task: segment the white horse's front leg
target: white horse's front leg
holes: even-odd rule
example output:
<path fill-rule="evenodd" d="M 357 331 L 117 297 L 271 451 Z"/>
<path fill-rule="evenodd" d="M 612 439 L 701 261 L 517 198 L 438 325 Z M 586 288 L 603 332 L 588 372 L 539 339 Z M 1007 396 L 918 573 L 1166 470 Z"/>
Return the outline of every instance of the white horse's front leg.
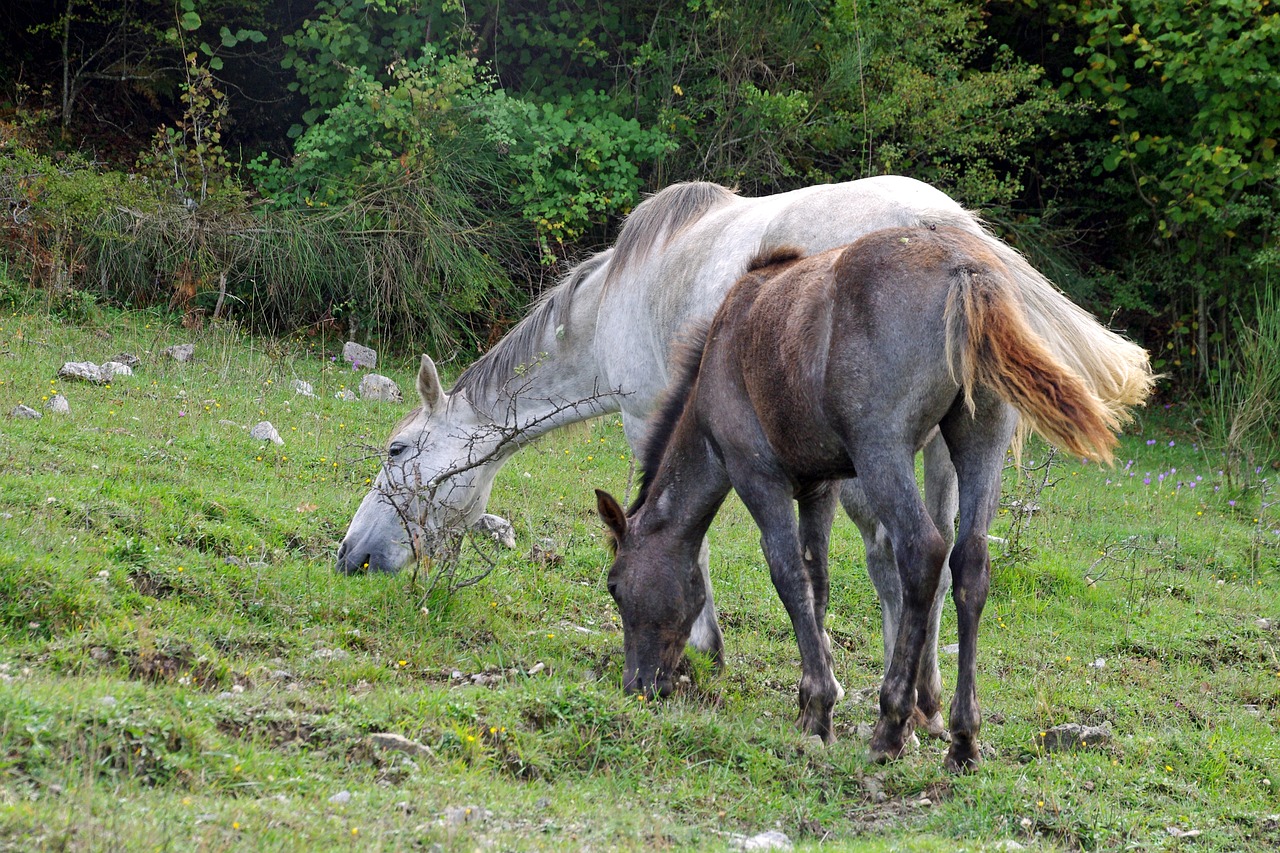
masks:
<path fill-rule="evenodd" d="M 718 623 L 709 574 L 709 545 L 705 536 L 702 541 L 698 559 L 699 569 L 703 576 L 706 598 L 704 606 L 694 624 L 690 637 L 689 644 L 712 659 L 717 669 L 724 667 L 723 650 L 724 645 L 722 632 Z"/>

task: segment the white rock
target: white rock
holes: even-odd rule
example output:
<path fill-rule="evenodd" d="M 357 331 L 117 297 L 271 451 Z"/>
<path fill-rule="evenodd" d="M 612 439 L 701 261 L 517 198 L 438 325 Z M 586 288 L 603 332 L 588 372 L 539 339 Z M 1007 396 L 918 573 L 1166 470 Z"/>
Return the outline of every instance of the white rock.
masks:
<path fill-rule="evenodd" d="M 37 420 L 42 418 L 42 413 L 25 405 L 20 404 L 10 411 L 9 416 L 15 419 L 30 419 Z"/>
<path fill-rule="evenodd" d="M 284 443 L 275 427 L 268 421 L 262 421 L 250 429 L 250 438 L 259 441 L 269 441 L 277 445 L 283 445 Z"/>
<path fill-rule="evenodd" d="M 348 790 L 341 790 L 327 799 L 329 803 L 337 805 L 343 805 L 351 801 L 352 795 Z"/>
<path fill-rule="evenodd" d="M 45 408 L 56 414 L 68 414 L 70 411 L 70 407 L 66 398 L 60 394 L 55 394 L 45 403 Z"/>
<path fill-rule="evenodd" d="M 190 362 L 194 356 L 194 344 L 180 344 L 167 347 L 162 351 L 162 355 L 167 356 L 179 362 Z"/>
<path fill-rule="evenodd" d="M 296 394 L 312 398 L 316 397 L 311 384 L 299 379 L 295 379 L 292 383 L 292 387 Z"/>
<path fill-rule="evenodd" d="M 361 399 L 394 402 L 401 402 L 403 398 L 401 391 L 397 384 L 389 378 L 378 374 L 367 374 L 362 378 L 359 389 Z"/>
<path fill-rule="evenodd" d="M 507 548 L 514 548 L 516 544 L 516 538 L 513 525 L 507 519 L 491 514 L 483 514 L 473 526 L 474 530 L 487 534 L 495 541 Z"/>
<path fill-rule="evenodd" d="M 377 366 L 377 354 L 374 350 L 354 342 L 346 342 L 343 348 L 342 355 L 343 359 L 357 369 L 364 368 L 371 369 Z"/>
<path fill-rule="evenodd" d="M 133 376 L 133 371 L 131 367 L 121 362 L 109 361 L 100 366 L 100 370 L 105 380 L 109 381 L 117 376 Z"/>
<path fill-rule="evenodd" d="M 108 381 L 110 377 L 104 374 L 103 370 L 97 364 L 90 362 L 67 362 L 57 372 L 58 377 L 63 379 L 84 381 L 99 384 L 103 384 Z"/>
<path fill-rule="evenodd" d="M 343 389 L 334 395 L 335 399 L 341 400 L 347 402 L 354 402 L 357 398 L 356 394 L 349 389 Z"/>
<path fill-rule="evenodd" d="M 793 850 L 793 844 L 786 834 L 778 830 L 769 830 L 751 837 L 740 840 L 737 844 L 738 849 L 747 851 L 764 850 Z"/>

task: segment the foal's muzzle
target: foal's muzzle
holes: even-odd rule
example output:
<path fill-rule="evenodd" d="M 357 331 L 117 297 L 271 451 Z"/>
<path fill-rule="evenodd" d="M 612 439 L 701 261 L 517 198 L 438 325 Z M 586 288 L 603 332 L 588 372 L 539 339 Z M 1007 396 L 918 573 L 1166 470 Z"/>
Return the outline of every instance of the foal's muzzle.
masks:
<path fill-rule="evenodd" d="M 664 698 L 670 695 L 674 690 L 674 682 L 669 674 L 661 671 L 642 675 L 639 670 L 629 669 L 624 674 L 624 690 L 629 693 L 639 693 L 651 698 Z"/>

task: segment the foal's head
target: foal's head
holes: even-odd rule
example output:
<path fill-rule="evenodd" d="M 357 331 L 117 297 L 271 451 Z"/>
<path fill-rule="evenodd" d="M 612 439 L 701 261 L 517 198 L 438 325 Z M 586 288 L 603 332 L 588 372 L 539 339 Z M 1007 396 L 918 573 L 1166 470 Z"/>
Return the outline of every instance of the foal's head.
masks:
<path fill-rule="evenodd" d="M 598 511 L 610 535 L 614 559 L 608 578 L 608 590 L 618 606 L 623 624 L 625 662 L 623 686 L 629 692 L 643 692 L 653 696 L 666 696 L 674 690 L 673 678 L 696 619 L 705 604 L 706 592 L 702 574 L 697 567 L 698 543 L 692 547 L 664 534 L 660 526 L 650 529 L 635 523 L 637 515 L 633 513 L 632 524 L 617 501 L 605 491 L 596 490 Z"/>

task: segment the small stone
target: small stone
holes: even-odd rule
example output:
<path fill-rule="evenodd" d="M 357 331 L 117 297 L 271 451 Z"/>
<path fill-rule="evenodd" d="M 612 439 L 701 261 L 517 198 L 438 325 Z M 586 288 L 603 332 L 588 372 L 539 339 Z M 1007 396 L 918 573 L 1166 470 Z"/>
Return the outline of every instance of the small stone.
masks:
<path fill-rule="evenodd" d="M 293 675 L 289 671 L 283 670 L 273 670 L 268 673 L 269 678 L 276 681 L 293 681 Z"/>
<path fill-rule="evenodd" d="M 116 705 L 117 701 L 114 696 L 108 695 L 101 697 L 100 701 L 102 705 L 110 707 Z"/>
<path fill-rule="evenodd" d="M 444 812 L 444 824 L 451 826 L 456 826 L 468 823 L 482 822 L 488 819 L 489 813 L 486 809 L 476 806 L 460 806 L 456 807 L 447 807 Z"/>
<path fill-rule="evenodd" d="M 83 381 L 95 384 L 105 384 L 110 379 L 97 364 L 90 362 L 67 362 L 58 370 L 57 375 L 60 379 Z"/>
<path fill-rule="evenodd" d="M 311 384 L 300 379 L 295 379 L 292 383 L 292 387 L 296 394 L 311 398 L 316 398 L 316 395 Z"/>
<path fill-rule="evenodd" d="M 335 805 L 344 805 L 350 802 L 352 795 L 348 790 L 342 790 L 329 797 L 328 802 Z"/>
<path fill-rule="evenodd" d="M 369 369 L 376 367 L 377 361 L 377 353 L 372 349 L 354 342 L 346 342 L 343 347 L 342 356 L 343 360 L 350 364 L 356 369 L 364 368 Z"/>
<path fill-rule="evenodd" d="M 113 379 L 117 376 L 133 376 L 133 369 L 124 363 L 110 361 L 101 365 L 100 369 L 105 380 L 109 381 Z"/>
<path fill-rule="evenodd" d="M 51 412 L 57 414 L 68 414 L 70 410 L 69 402 L 62 394 L 55 394 L 45 403 L 45 408 Z"/>
<path fill-rule="evenodd" d="M 25 405 L 20 404 L 12 409 L 9 414 L 9 417 L 15 419 L 27 419 L 38 420 L 43 417 L 42 413 Z"/>
<path fill-rule="evenodd" d="M 162 351 L 162 355 L 169 357 L 178 362 L 190 362 L 194 356 L 194 344 L 181 344 L 168 347 Z"/>
<path fill-rule="evenodd" d="M 940 653 L 950 655 L 959 655 L 959 643 L 954 643 L 942 647 L 939 649 Z"/>
<path fill-rule="evenodd" d="M 359 388 L 360 398 L 367 400 L 394 402 L 401 402 L 404 398 L 397 384 L 389 378 L 378 374 L 367 374 L 362 378 Z"/>
<path fill-rule="evenodd" d="M 998 851 L 1020 851 L 1026 849 L 1023 845 L 1016 841 L 1009 839 L 994 842 L 990 849 Z"/>
<path fill-rule="evenodd" d="M 750 837 L 739 840 L 736 844 L 737 849 L 746 851 L 767 850 L 793 850 L 793 844 L 786 834 L 778 830 L 769 830 Z"/>
<path fill-rule="evenodd" d="M 541 673 L 547 668 L 544 662 L 537 662 L 528 671 L 528 675 L 532 676 Z"/>
<path fill-rule="evenodd" d="M 1096 669 L 1100 670 L 1106 668 L 1106 660 L 1102 658 L 1098 658 L 1089 665 L 1090 668 Z"/>
<path fill-rule="evenodd" d="M 1260 629 L 1264 631 L 1268 631 L 1272 630 L 1275 623 L 1270 618 L 1260 618 L 1255 621 L 1255 625 Z"/>
<path fill-rule="evenodd" d="M 262 421 L 250 429 L 250 438 L 257 441 L 269 441 L 277 445 L 283 445 L 284 443 L 275 427 L 268 421 Z"/>
<path fill-rule="evenodd" d="M 516 544 L 516 538 L 513 525 L 507 519 L 491 514 L 483 514 L 473 526 L 474 530 L 487 534 L 495 541 L 507 548 L 514 548 Z"/>
<path fill-rule="evenodd" d="M 1041 746 L 1048 752 L 1067 751 L 1098 746 L 1110 742 L 1112 735 L 1108 722 L 1095 728 L 1073 723 L 1066 723 L 1052 728 L 1040 735 Z"/>
<path fill-rule="evenodd" d="M 379 749 L 399 751 L 412 757 L 425 758 L 434 757 L 434 752 L 430 747 L 395 733 L 379 732 L 368 735 L 370 743 Z"/>
<path fill-rule="evenodd" d="M 357 398 L 356 394 L 349 389 L 344 389 L 334 394 L 334 398 L 346 402 L 354 402 Z"/>
<path fill-rule="evenodd" d="M 126 366 L 130 368 L 135 369 L 139 367 L 141 363 L 140 359 L 135 355 L 129 352 L 121 352 L 109 359 L 107 363 L 115 362 Z"/>

